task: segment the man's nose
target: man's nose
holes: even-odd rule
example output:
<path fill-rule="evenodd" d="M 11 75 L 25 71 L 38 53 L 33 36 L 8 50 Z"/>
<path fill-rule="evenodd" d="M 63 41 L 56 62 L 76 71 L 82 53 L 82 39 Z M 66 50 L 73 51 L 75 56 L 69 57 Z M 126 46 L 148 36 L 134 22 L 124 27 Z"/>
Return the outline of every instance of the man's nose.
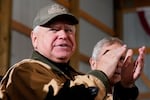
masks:
<path fill-rule="evenodd" d="M 119 63 L 118 61 L 118 66 L 116 66 L 121 68 L 122 67 L 124 63 L 120 61 Z"/>
<path fill-rule="evenodd" d="M 65 39 L 67 36 L 67 32 L 66 34 L 65 30 L 60 30 L 59 34 L 59 38 Z"/>

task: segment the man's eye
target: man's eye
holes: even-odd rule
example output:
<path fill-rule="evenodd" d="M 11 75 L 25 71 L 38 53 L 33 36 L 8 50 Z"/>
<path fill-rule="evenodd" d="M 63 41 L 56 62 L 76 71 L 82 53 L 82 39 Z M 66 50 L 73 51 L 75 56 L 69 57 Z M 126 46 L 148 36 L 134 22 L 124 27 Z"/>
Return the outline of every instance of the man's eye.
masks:
<path fill-rule="evenodd" d="M 56 32 L 60 30 L 55 28 L 50 28 L 50 31 Z"/>
<path fill-rule="evenodd" d="M 65 32 L 70 33 L 74 32 L 71 30 L 73 29 L 65 29 Z"/>

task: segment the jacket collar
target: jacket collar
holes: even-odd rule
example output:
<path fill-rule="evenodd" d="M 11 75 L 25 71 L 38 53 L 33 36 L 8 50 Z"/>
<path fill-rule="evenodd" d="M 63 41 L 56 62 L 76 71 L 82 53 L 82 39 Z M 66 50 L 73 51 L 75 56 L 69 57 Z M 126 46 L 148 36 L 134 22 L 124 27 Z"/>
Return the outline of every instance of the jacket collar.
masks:
<path fill-rule="evenodd" d="M 62 72 L 68 75 L 71 75 L 69 74 L 73 72 L 74 73 L 78 73 L 69 65 L 69 61 L 68 63 L 57 63 L 50 60 L 42 55 L 38 52 L 37 51 L 33 51 L 33 53 L 31 59 L 38 60 L 47 64 L 53 68 L 54 69 L 60 72 Z"/>

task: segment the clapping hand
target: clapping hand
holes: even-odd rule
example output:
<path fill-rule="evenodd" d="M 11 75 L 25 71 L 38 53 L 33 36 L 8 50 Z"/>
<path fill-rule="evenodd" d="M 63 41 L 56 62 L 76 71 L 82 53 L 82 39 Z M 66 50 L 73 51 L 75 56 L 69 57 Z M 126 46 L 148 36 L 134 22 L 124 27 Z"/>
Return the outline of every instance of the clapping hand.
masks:
<path fill-rule="evenodd" d="M 138 79 L 142 72 L 144 65 L 145 48 L 145 47 L 144 45 L 143 47 L 139 48 L 139 55 L 138 57 L 134 62 L 133 57 L 133 50 L 129 49 L 127 52 L 125 60 L 122 68 L 121 77 L 121 82 L 122 86 L 129 88 L 133 86 L 135 81 Z"/>

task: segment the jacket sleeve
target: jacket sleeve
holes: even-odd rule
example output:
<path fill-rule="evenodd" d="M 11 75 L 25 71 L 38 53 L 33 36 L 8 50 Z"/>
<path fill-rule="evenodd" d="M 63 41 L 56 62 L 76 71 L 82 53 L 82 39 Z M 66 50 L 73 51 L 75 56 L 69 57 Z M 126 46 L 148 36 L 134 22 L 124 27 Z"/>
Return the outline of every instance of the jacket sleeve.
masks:
<path fill-rule="evenodd" d="M 119 81 L 115 86 L 114 89 L 114 95 L 113 93 L 114 97 L 113 95 L 114 99 L 115 100 L 136 100 L 138 96 L 139 92 L 137 87 L 135 86 L 131 88 L 124 88 L 120 83 Z"/>
<path fill-rule="evenodd" d="M 64 82 L 63 86 L 55 96 L 51 95 L 54 93 L 54 88 L 50 86 L 49 89 L 48 96 L 47 94 L 46 100 L 48 100 L 52 98 L 55 98 L 55 100 L 60 100 L 58 99 L 64 98 L 66 100 L 104 100 L 104 97 L 105 99 L 107 93 L 107 89 L 109 86 L 110 85 L 106 84 L 108 81 L 107 77 L 103 72 L 95 70 L 90 72 L 86 75 L 80 75 L 75 77 L 75 80 L 69 80 L 65 81 L 65 84 Z M 104 81 L 101 81 L 102 80 Z"/>
<path fill-rule="evenodd" d="M 54 72 L 49 66 L 45 64 L 45 65 L 37 63 L 31 62 L 33 63 L 25 63 L 25 62 L 20 64 L 16 64 L 15 67 L 10 70 L 4 77 L 0 85 L 0 96 L 2 100 L 9 100 L 7 99 L 15 100 L 19 100 L 23 98 L 27 100 L 42 100 L 46 99 L 55 100 L 62 98 L 65 100 L 78 100 L 82 98 L 89 98 L 84 100 L 103 100 L 105 97 L 107 93 L 108 84 L 108 80 L 107 76 L 103 73 L 99 71 L 93 71 L 85 75 L 77 75 L 74 80 L 66 79 L 62 76 L 55 73 Z"/>

